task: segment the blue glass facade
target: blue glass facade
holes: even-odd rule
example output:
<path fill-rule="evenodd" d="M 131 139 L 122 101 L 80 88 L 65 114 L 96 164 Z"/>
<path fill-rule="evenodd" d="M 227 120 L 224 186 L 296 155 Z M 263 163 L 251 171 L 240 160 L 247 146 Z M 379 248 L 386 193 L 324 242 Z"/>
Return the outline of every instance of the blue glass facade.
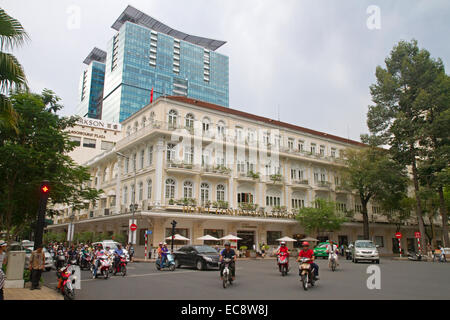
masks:
<path fill-rule="evenodd" d="M 116 36 L 108 42 L 107 49 L 104 95 L 102 111 L 102 119 L 111 122 L 121 122 L 150 102 L 150 92 L 153 87 L 155 99 L 163 95 L 180 95 L 228 107 L 229 103 L 229 64 L 228 57 L 213 51 L 207 50 L 200 46 L 182 40 L 178 40 L 163 33 L 158 33 L 147 28 L 127 21 L 122 26 Z"/>
<path fill-rule="evenodd" d="M 97 61 L 92 61 L 81 76 L 80 82 L 79 95 L 80 101 L 77 108 L 77 114 L 83 117 L 86 117 L 100 119 L 101 113 L 105 75 L 105 64 Z"/>

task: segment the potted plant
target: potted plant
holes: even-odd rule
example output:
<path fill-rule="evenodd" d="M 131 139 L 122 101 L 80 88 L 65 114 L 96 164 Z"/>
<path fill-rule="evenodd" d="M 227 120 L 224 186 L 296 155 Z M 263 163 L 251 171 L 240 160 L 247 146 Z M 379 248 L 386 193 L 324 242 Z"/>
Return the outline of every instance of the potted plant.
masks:
<path fill-rule="evenodd" d="M 250 256 L 250 252 L 248 251 L 248 247 L 246 246 L 242 246 L 241 245 L 240 250 L 246 257 L 249 257 Z"/>
<path fill-rule="evenodd" d="M 168 203 L 170 204 L 168 205 L 174 205 L 175 202 L 174 201 L 172 198 L 170 198 Z"/>

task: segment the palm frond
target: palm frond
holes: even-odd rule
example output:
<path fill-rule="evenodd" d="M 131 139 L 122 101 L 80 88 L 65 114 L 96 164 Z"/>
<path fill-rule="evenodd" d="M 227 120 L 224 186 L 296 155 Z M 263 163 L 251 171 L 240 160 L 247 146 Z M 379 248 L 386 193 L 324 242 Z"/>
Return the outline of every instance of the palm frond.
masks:
<path fill-rule="evenodd" d="M 12 89 L 13 90 L 27 89 L 28 88 L 25 74 L 23 68 L 16 58 L 11 54 L 3 52 L 0 52 L 0 92 L 6 93 L 8 91 Z"/>
<path fill-rule="evenodd" d="M 3 49 L 9 50 L 21 45 L 29 39 L 28 35 L 23 27 L 19 21 L 15 19 L 10 16 L 0 7 L 0 50 L 5 50 Z"/>
<path fill-rule="evenodd" d="M 9 98 L 2 94 L 0 94 L 0 130 L 5 129 L 13 129 L 17 134 L 18 132 L 17 123 L 18 119 L 18 115 L 13 106 Z"/>

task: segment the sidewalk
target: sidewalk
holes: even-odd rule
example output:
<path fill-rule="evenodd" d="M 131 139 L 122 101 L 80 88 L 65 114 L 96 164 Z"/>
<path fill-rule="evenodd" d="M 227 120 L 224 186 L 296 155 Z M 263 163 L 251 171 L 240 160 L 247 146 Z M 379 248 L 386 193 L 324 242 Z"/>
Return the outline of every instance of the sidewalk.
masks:
<path fill-rule="evenodd" d="M 4 296 L 5 300 L 64 300 L 63 296 L 54 290 L 42 285 L 40 290 L 30 290 L 31 283 L 29 282 L 25 283 L 25 288 L 18 289 L 16 288 L 4 288 Z"/>

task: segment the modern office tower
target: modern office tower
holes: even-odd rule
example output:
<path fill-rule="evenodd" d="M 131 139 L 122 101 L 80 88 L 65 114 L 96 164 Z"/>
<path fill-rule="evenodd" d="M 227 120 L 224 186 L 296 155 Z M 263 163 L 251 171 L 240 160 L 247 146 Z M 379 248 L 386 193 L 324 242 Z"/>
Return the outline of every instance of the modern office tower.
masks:
<path fill-rule="evenodd" d="M 94 48 L 85 59 L 84 62 L 88 67 L 84 70 L 80 78 L 79 93 L 79 102 L 77 108 L 77 116 L 99 119 L 101 118 L 101 113 L 103 96 L 103 92 L 105 76 L 105 68 L 106 52 L 98 48 Z"/>
<path fill-rule="evenodd" d="M 140 11 L 128 5 L 111 27 L 117 32 L 107 45 L 107 54 L 105 64 L 105 82 L 101 120 L 112 122 L 121 122 L 145 106 L 149 104 L 152 88 L 154 101 L 161 96 L 167 96 L 172 95 L 183 96 L 228 107 L 229 103 L 229 64 L 228 57 L 215 51 L 226 42 L 191 35 L 175 30 Z"/>

